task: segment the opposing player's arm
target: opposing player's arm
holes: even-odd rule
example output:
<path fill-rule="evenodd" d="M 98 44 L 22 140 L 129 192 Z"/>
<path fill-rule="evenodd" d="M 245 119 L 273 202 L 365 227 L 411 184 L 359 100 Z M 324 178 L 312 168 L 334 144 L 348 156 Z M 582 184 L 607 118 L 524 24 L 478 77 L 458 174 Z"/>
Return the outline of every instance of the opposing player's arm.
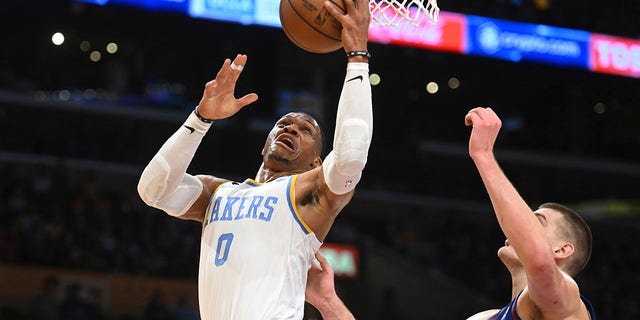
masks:
<path fill-rule="evenodd" d="M 353 315 L 338 296 L 335 290 L 334 279 L 334 272 L 326 259 L 318 252 L 316 252 L 316 258 L 320 265 L 313 263 L 308 273 L 307 283 L 305 293 L 305 300 L 316 308 L 320 312 L 323 319 L 328 320 L 351 320 L 355 319 Z"/>
<path fill-rule="evenodd" d="M 469 112 L 465 119 L 467 125 L 473 126 L 469 144 L 469 152 L 479 172 L 491 200 L 497 219 L 502 230 L 517 253 L 526 271 L 528 288 L 528 293 L 534 305 L 546 315 L 565 316 L 577 310 L 576 301 L 580 302 L 579 297 L 556 264 L 551 246 L 540 222 L 498 165 L 493 153 L 493 146 L 501 126 L 501 122 L 497 115 L 489 108 L 475 108 Z"/>
<path fill-rule="evenodd" d="M 497 218 L 501 228 L 518 255 L 526 271 L 528 288 L 528 293 L 534 305 L 546 314 L 554 314 L 559 315 L 571 309 L 571 303 L 577 295 L 570 294 L 570 289 L 562 272 L 556 265 L 550 245 L 540 224 L 532 212 L 499 167 L 495 159 L 476 156 L 474 160 L 490 197 Z"/>

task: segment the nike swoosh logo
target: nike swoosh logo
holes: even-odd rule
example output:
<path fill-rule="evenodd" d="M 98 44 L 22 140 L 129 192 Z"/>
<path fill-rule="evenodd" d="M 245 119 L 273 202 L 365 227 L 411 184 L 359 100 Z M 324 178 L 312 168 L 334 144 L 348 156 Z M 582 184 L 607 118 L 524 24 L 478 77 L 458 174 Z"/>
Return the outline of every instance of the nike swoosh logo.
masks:
<path fill-rule="evenodd" d="M 182 125 L 190 131 L 190 134 L 194 133 L 195 129 L 192 127 L 186 125 Z"/>
<path fill-rule="evenodd" d="M 361 75 L 357 75 L 359 76 L 356 76 L 346 81 L 347 82 L 354 81 L 352 80 L 357 80 L 359 79 L 362 83 L 363 79 L 363 76 Z"/>

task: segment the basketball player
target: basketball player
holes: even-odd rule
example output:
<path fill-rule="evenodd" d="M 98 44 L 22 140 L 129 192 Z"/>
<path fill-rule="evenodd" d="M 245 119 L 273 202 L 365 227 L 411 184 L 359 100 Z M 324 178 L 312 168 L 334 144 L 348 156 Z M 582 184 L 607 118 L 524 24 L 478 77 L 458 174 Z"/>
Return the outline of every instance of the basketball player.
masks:
<path fill-rule="evenodd" d="M 595 320 L 595 314 L 588 300 L 581 295 L 577 284 L 572 277 L 582 270 L 588 262 L 591 252 L 591 232 L 585 221 L 571 209 L 555 203 L 545 203 L 533 213 L 502 171 L 493 154 L 493 147 L 502 122 L 491 108 L 476 108 L 469 111 L 465 118 L 465 124 L 472 127 L 469 143 L 469 152 L 479 172 L 491 200 L 499 224 L 507 239 L 504 246 L 498 250 L 498 255 L 510 272 L 512 280 L 512 301 L 501 309 L 489 310 L 475 314 L 467 320 L 548 319 L 566 319 Z"/>
<path fill-rule="evenodd" d="M 238 182 L 207 175 L 191 175 L 185 172 L 202 138 L 216 120 L 228 118 L 259 97 L 253 92 L 236 100 L 234 93 L 236 82 L 247 61 L 247 55 L 237 55 L 233 61 L 226 59 L 214 80 L 207 83 L 201 101 L 182 126 L 167 140 L 142 173 L 137 190 L 145 203 L 178 218 L 199 221 L 203 225 L 199 269 L 199 302 L 202 319 L 302 319 L 308 271 L 315 253 L 329 231 L 335 218 L 351 199 L 365 165 L 372 136 L 372 105 L 368 69 L 367 43 L 370 14 L 368 0 L 345 1 L 347 13 L 343 13 L 327 1 L 326 8 L 342 25 L 342 43 L 347 55 L 346 76 L 338 106 L 333 148 L 323 161 L 321 154 L 323 144 L 321 130 L 314 118 L 304 113 L 288 113 L 278 120 L 268 135 L 262 151 L 263 161 L 254 179 Z M 222 157 L 224 150 L 216 150 Z"/>
<path fill-rule="evenodd" d="M 547 203 L 542 205 L 533 213 L 500 168 L 493 154 L 493 147 L 501 125 L 501 121 L 491 108 L 474 108 L 465 116 L 465 124 L 472 127 L 469 145 L 469 152 L 479 172 L 491 199 L 499 224 L 507 238 L 504 246 L 498 250 L 498 255 L 510 272 L 512 280 L 512 301 L 501 309 L 492 309 L 475 314 L 466 320 L 575 319 L 580 320 L 596 320 L 595 313 L 589 301 L 581 295 L 577 284 L 572 278 L 586 266 L 591 254 L 591 232 L 585 221 L 571 209 L 556 203 Z M 341 308 L 346 309 L 333 290 L 333 275 L 329 266 L 320 265 L 325 272 L 310 271 L 307 290 L 307 300 L 319 310 L 327 312 L 332 308 L 336 310 L 333 315 L 342 314 L 332 319 L 345 320 L 353 318 Z"/>

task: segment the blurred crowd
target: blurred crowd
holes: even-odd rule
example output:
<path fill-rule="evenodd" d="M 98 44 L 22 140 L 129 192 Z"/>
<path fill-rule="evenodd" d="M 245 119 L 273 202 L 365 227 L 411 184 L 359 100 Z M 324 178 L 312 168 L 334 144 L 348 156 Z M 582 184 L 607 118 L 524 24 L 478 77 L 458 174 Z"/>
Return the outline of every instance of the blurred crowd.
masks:
<path fill-rule="evenodd" d="M 186 302 L 185 296 L 181 296 L 174 302 L 169 302 L 161 291 L 154 291 L 148 301 L 140 301 L 144 305 L 140 314 L 126 314 L 115 317 L 110 314 L 108 310 L 100 300 L 99 294 L 94 292 L 78 283 L 72 282 L 64 285 L 57 276 L 49 276 L 43 280 L 40 290 L 28 301 L 23 311 L 18 308 L 4 307 L 0 310 L 0 315 L 3 319 L 14 320 L 18 319 L 37 320 L 105 320 L 109 319 L 130 320 L 199 320 L 198 311 Z"/>
<path fill-rule="evenodd" d="M 187 277 L 197 275 L 197 255 L 200 234 L 198 224 L 179 221 L 171 221 L 159 211 L 146 207 L 138 198 L 133 177 L 117 178 L 117 174 L 95 174 L 90 171 L 73 172 L 39 167 L 23 166 L 5 163 L 0 165 L 0 174 L 3 178 L 0 195 L 2 200 L 0 210 L 2 214 L 0 245 L 0 258 L 3 262 L 71 268 L 82 268 L 110 272 L 124 272 L 144 275 L 177 276 Z M 104 178 L 110 180 L 108 184 L 103 183 Z M 173 252 L 170 258 L 166 252 Z"/>
<path fill-rule="evenodd" d="M 42 166 L 0 163 L 0 174 L 3 178 L 0 190 L 0 262 L 15 265 L 57 267 L 72 270 L 82 270 L 135 275 L 150 275 L 170 278 L 195 279 L 197 272 L 200 230 L 199 225 L 178 220 L 170 221 L 168 217 L 140 202 L 135 191 L 135 178 L 128 176 L 121 177 L 118 173 L 96 173 L 89 170 L 72 170 Z M 62 284 L 58 278 L 46 278 L 42 286 L 42 292 L 29 302 L 27 310 L 6 309 L 0 312 L 0 319 L 105 319 L 110 316 L 106 310 L 102 310 L 91 291 L 78 283 Z M 148 302 L 141 319 L 197 319 L 197 313 L 183 311 L 188 306 L 182 301 L 167 303 L 160 292 L 156 292 Z"/>

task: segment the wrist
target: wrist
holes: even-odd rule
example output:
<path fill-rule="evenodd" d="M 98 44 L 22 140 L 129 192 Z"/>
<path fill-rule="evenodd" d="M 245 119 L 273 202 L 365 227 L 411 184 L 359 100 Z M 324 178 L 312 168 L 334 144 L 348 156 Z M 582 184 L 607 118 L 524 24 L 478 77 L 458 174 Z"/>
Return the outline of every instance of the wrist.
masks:
<path fill-rule="evenodd" d="M 213 122 L 206 122 L 202 120 L 196 112 L 195 109 L 194 111 L 190 113 L 184 124 L 187 128 L 188 130 L 193 129 L 198 133 L 203 134 L 207 132 L 211 126 Z"/>
<path fill-rule="evenodd" d="M 364 50 L 359 50 L 355 51 L 347 51 L 346 54 L 348 63 L 349 62 L 363 62 L 368 63 L 368 62 L 371 57 L 371 55 L 368 51 Z"/>
<path fill-rule="evenodd" d="M 475 163 L 477 164 L 481 164 L 492 163 L 496 161 L 495 158 L 494 154 L 491 152 L 473 152 L 469 154 L 471 155 L 470 156 Z"/>
<path fill-rule="evenodd" d="M 333 295 L 325 299 L 316 307 L 321 314 L 324 319 L 328 319 L 345 320 L 354 319 L 354 317 L 343 302 L 339 298 L 336 294 Z"/>
<path fill-rule="evenodd" d="M 199 106 L 196 106 L 193 112 L 198 119 L 202 122 L 205 123 L 210 124 L 214 121 L 211 119 L 209 119 L 202 116 L 199 112 Z"/>

